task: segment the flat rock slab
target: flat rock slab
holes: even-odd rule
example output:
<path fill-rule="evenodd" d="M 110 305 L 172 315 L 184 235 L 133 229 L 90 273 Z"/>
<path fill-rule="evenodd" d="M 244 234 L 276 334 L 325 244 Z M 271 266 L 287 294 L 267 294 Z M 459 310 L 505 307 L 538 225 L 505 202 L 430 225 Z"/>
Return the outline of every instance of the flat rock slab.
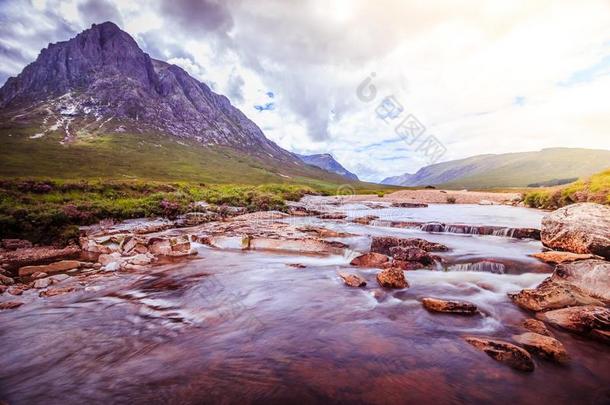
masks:
<path fill-rule="evenodd" d="M 393 247 L 406 247 L 404 248 L 413 247 L 422 249 L 427 252 L 436 251 L 445 251 L 449 250 L 448 247 L 439 243 L 431 242 L 418 238 L 401 238 L 389 236 L 374 236 L 372 239 L 371 248 L 371 252 L 382 253 L 380 254 L 390 255 L 390 249 Z"/>
<path fill-rule="evenodd" d="M 19 276 L 28 276 L 38 272 L 49 274 L 49 275 L 63 272 L 80 267 L 80 262 L 76 260 L 63 260 L 57 262 L 46 265 L 30 266 L 25 266 L 20 268 L 18 272 Z"/>
<path fill-rule="evenodd" d="M 494 339 L 475 337 L 465 337 L 466 341 L 477 349 L 482 351 L 497 361 L 504 363 L 517 370 L 530 372 L 534 370 L 535 366 L 530 354 L 526 350 L 511 343 L 505 341 Z"/>
<path fill-rule="evenodd" d="M 554 338 L 549 336 L 545 336 L 537 333 L 529 332 L 514 336 L 513 339 L 531 353 L 535 354 L 543 358 L 560 363 L 564 363 L 568 362 L 569 358 L 567 351 L 561 342 Z"/>
<path fill-rule="evenodd" d="M 550 264 L 559 264 L 572 262 L 582 260 L 601 258 L 595 255 L 589 254 L 582 254 L 569 252 L 557 251 L 548 251 L 532 254 L 531 256 Z"/>
<path fill-rule="evenodd" d="M 521 324 L 524 328 L 530 331 L 541 335 L 553 337 L 554 335 L 551 333 L 543 322 L 539 320 L 530 318 L 524 320 Z"/>
<path fill-rule="evenodd" d="M 466 315 L 473 315 L 478 313 L 478 309 L 477 306 L 469 302 L 463 301 L 449 300 L 445 300 L 427 297 L 422 299 L 422 303 L 424 307 L 428 310 L 433 312 L 448 313 Z"/>

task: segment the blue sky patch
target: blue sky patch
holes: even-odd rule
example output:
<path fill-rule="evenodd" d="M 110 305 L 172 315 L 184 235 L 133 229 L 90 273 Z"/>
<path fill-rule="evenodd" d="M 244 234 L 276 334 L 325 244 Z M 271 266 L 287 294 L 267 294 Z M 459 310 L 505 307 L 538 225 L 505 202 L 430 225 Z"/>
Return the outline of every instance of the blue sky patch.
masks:
<path fill-rule="evenodd" d="M 275 105 L 273 102 L 269 102 L 262 105 L 254 105 L 254 108 L 258 111 L 260 112 L 265 111 L 271 111 L 275 109 Z"/>

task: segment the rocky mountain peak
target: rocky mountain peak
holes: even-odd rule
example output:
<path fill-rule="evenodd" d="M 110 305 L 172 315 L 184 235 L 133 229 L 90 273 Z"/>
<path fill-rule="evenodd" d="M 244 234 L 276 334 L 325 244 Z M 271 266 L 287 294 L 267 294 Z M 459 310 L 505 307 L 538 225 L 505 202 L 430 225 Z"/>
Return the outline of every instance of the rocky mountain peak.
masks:
<path fill-rule="evenodd" d="M 206 85 L 192 77 L 180 67 L 151 59 L 130 35 L 111 22 L 93 25 L 70 40 L 51 44 L 41 52 L 36 60 L 25 68 L 17 77 L 9 78 L 0 91 L 0 115 L 24 123 L 41 125 L 41 135 L 62 128 L 66 135 L 65 142 L 70 142 L 83 127 L 89 133 L 128 132 L 144 133 L 148 132 L 163 133 L 177 137 L 193 139 L 206 146 L 219 145 L 232 147 L 261 157 L 278 159 L 300 165 L 300 160 L 267 139 L 259 128 L 223 96 L 215 93 Z"/>

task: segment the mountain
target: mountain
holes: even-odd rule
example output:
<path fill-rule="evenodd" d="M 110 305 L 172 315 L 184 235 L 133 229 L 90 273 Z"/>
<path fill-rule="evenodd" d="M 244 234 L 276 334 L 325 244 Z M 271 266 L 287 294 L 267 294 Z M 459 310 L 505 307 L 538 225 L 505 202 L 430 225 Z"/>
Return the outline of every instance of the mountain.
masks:
<path fill-rule="evenodd" d="M 408 186 L 441 185 L 448 188 L 481 188 L 504 187 L 526 187 L 533 184 L 542 184 L 550 182 L 561 183 L 565 180 L 589 176 L 594 173 L 610 167 L 610 151 L 578 148 L 548 148 L 540 151 L 516 153 L 479 155 L 463 159 L 445 162 L 423 167 L 414 174 L 405 174 L 384 179 L 381 184 Z"/>
<path fill-rule="evenodd" d="M 285 181 L 296 178 L 310 178 L 341 182 L 342 178 L 304 164 L 299 158 L 267 139 L 257 125 L 231 104 L 225 96 L 217 94 L 176 65 L 153 59 L 141 50 L 133 38 L 110 21 L 90 27 L 70 40 L 49 45 L 16 77 L 9 78 L 0 91 L 0 144 L 3 150 L 3 164 L 0 170 L 0 176 L 95 176 L 97 172 L 120 177 L 140 177 L 151 174 L 180 179 L 186 174 L 191 178 L 212 181 L 226 178 L 225 173 L 236 173 L 235 181 Z"/>
<path fill-rule="evenodd" d="M 320 168 L 332 173 L 335 173 L 352 180 L 359 180 L 356 174 L 352 173 L 346 169 L 329 154 L 324 154 L 302 155 L 296 154 L 302 161 L 306 163 Z"/>

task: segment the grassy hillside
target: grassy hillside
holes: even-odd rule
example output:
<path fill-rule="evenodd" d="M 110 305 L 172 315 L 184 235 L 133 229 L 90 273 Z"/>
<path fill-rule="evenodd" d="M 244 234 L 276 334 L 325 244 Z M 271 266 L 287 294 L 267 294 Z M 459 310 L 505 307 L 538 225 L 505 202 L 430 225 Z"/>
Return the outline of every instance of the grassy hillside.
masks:
<path fill-rule="evenodd" d="M 566 186 L 545 189 L 527 192 L 524 197 L 524 201 L 528 206 L 537 208 L 554 209 L 577 202 L 594 202 L 602 204 L 610 204 L 610 168 L 585 179 L 579 180 Z"/>
<path fill-rule="evenodd" d="M 436 185 L 447 188 L 456 189 L 479 189 L 503 187 L 526 187 L 531 184 L 539 183 L 561 183 L 569 179 L 581 178 L 589 176 L 610 166 L 610 151 L 574 148 L 551 148 L 533 152 L 529 152 L 474 156 L 469 158 L 435 164 L 421 169 L 415 174 L 407 177 L 408 183 L 403 185 Z"/>

